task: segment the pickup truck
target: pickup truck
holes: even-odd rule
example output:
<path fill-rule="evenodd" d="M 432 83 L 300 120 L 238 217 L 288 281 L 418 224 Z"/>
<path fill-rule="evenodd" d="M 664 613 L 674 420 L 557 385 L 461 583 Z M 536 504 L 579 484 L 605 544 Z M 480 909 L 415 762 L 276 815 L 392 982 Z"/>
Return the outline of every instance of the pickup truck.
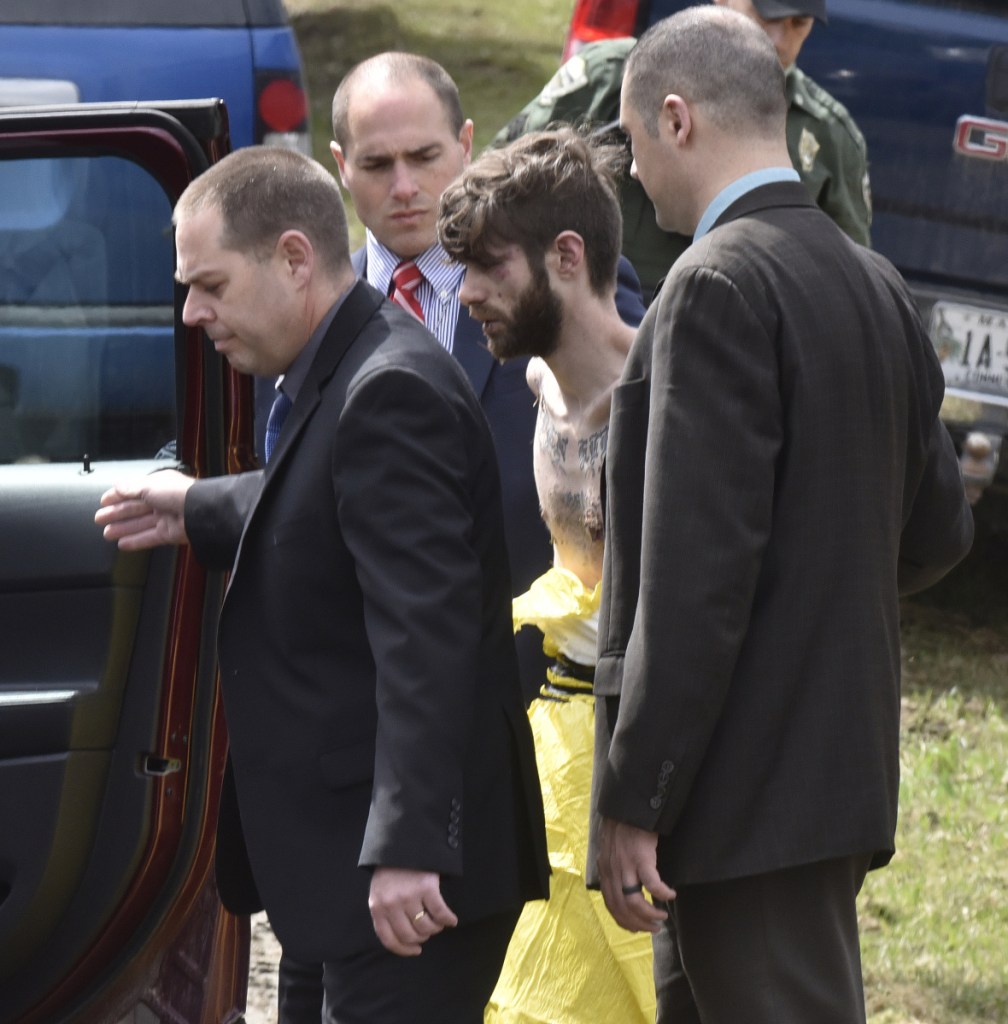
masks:
<path fill-rule="evenodd" d="M 989 484 L 1008 485 L 1008 460 L 999 466 L 999 455 L 1008 427 L 1008 146 L 1008 6 L 1001 0 L 828 0 L 828 25 L 815 25 L 801 52 L 798 66 L 848 108 L 867 141 L 873 203 L 872 244 L 898 267 L 914 292 L 944 367 L 947 388 L 943 416 L 960 448 L 966 485 L 974 501 Z M 585 42 L 612 36 L 638 35 L 657 20 L 692 4 L 678 0 L 577 0 L 564 53 L 572 54 Z"/>

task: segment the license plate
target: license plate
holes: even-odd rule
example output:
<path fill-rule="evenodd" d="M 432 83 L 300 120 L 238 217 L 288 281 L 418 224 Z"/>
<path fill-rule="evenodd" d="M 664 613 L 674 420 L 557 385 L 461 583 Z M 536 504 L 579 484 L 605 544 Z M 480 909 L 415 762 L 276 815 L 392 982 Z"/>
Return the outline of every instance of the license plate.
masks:
<path fill-rule="evenodd" d="M 974 388 L 981 391 L 1008 393 L 1008 313 L 991 309 L 940 301 L 933 306 L 930 324 L 930 334 L 941 362 L 947 386 L 961 388 Z"/>

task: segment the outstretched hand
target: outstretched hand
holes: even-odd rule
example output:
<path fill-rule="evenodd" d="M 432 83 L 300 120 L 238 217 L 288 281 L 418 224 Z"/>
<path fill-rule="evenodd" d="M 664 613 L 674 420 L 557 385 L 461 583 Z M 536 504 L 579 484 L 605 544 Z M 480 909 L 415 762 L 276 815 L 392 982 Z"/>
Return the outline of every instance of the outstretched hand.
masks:
<path fill-rule="evenodd" d="M 175 470 L 162 470 L 136 480 L 119 484 L 101 495 L 99 510 L 95 514 L 95 523 L 103 528 L 103 535 L 106 540 L 117 543 L 120 549 L 126 551 L 140 550 L 167 544 L 188 544 L 184 523 L 184 507 L 186 493 L 195 480 Z"/>
<path fill-rule="evenodd" d="M 369 900 L 369 906 L 375 931 L 382 944 L 391 952 L 400 956 L 418 956 L 422 951 L 422 946 L 431 936 L 457 924 L 457 918 L 441 895 L 439 874 L 403 868 L 379 867 L 373 871 Z"/>
<path fill-rule="evenodd" d="M 676 892 L 661 880 L 657 868 L 657 835 L 615 820 L 603 818 L 600 824 L 598 866 L 604 900 L 608 909 L 618 924 L 630 931 L 657 932 L 668 914 L 645 898 L 644 889 L 657 901 L 670 901 L 676 898 Z"/>

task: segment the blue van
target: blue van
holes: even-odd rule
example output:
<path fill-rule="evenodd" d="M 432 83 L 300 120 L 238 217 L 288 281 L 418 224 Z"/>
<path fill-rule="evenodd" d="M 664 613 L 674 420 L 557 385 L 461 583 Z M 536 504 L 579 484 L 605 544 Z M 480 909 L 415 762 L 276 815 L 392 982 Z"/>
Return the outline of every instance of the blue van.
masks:
<path fill-rule="evenodd" d="M 107 156 L 44 159 L 36 155 L 0 162 L 0 464 L 144 457 L 171 446 L 177 435 L 172 343 L 173 316 L 171 203 L 153 178 L 132 163 Z M 0 109 L 132 101 L 157 103 L 212 97 L 225 101 L 231 149 L 260 142 L 309 151 L 308 106 L 299 51 L 281 0 L 106 0 L 101 5 L 68 0 L 7 0 L 0 8 Z"/>

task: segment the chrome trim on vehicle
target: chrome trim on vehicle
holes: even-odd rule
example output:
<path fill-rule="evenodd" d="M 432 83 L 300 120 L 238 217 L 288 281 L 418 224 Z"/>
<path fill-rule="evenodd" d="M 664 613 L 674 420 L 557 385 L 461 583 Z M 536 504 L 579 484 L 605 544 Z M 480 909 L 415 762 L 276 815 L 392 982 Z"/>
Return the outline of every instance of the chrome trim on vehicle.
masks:
<path fill-rule="evenodd" d="M 11 691 L 0 692 L 0 707 L 6 707 L 63 703 L 68 702 L 79 695 L 82 691 L 71 689 L 53 690 Z"/>

